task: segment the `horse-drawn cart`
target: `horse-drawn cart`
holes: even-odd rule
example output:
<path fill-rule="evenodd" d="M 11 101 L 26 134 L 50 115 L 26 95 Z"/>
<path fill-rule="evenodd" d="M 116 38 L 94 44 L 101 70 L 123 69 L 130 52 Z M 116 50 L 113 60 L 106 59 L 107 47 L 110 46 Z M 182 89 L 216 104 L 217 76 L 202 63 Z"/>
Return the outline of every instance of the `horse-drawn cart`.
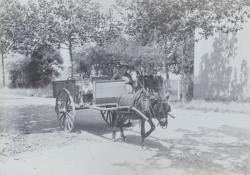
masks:
<path fill-rule="evenodd" d="M 121 132 L 121 136 L 125 138 L 123 132 L 123 128 L 128 121 L 133 120 L 141 120 L 141 132 L 142 140 L 148 136 L 155 128 L 154 122 L 151 119 L 156 118 L 162 127 L 166 127 L 168 123 L 168 116 L 170 111 L 170 107 L 167 102 L 168 98 L 164 92 L 164 84 L 161 77 L 157 76 L 141 76 L 143 75 L 137 77 L 137 88 L 133 89 L 133 91 L 127 89 L 127 84 L 122 80 L 107 80 L 88 78 L 79 80 L 75 79 L 70 80 L 56 81 L 53 82 L 53 95 L 56 99 L 56 104 L 55 109 L 58 119 L 61 128 L 70 132 L 75 128 L 76 118 L 75 114 L 77 110 L 86 109 L 92 109 L 99 110 L 103 119 L 108 125 L 113 127 L 113 138 L 115 138 L 115 133 L 117 128 L 120 128 Z M 145 128 L 145 122 L 149 123 L 151 128 L 146 132 Z"/>
<path fill-rule="evenodd" d="M 141 112 L 134 107 L 125 105 L 118 105 L 119 98 L 123 96 L 129 96 L 132 101 L 132 99 L 134 94 L 129 94 L 126 89 L 126 86 L 124 82 L 119 80 L 99 80 L 95 81 L 81 80 L 65 80 L 61 81 L 53 81 L 53 95 L 56 99 L 56 104 L 55 109 L 61 128 L 67 131 L 72 131 L 75 126 L 75 111 L 83 109 L 92 109 L 99 110 L 103 119 L 108 125 L 112 126 L 114 121 L 114 114 L 117 110 L 122 109 L 129 109 L 136 113 L 147 120 L 147 117 Z M 93 90 L 88 89 L 89 86 L 93 86 Z"/>

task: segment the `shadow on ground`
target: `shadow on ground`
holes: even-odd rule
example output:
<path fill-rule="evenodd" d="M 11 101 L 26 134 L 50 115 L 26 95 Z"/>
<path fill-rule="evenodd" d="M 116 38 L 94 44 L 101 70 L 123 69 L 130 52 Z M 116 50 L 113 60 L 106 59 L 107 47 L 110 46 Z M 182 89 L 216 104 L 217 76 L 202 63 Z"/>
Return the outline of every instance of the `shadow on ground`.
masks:
<path fill-rule="evenodd" d="M 154 152 L 153 157 L 151 157 L 146 161 L 144 166 L 147 168 L 153 167 L 157 169 L 162 169 L 171 168 L 182 169 L 192 174 L 200 174 L 206 172 L 210 172 L 206 174 L 212 174 L 220 172 L 222 174 L 250 174 L 249 167 L 250 139 L 248 131 L 243 129 L 224 125 L 218 128 L 212 128 L 201 127 L 195 130 L 178 129 L 173 132 L 181 134 L 181 138 L 177 138 L 166 135 L 166 138 L 159 138 L 151 136 L 145 140 L 145 146 L 142 148 Z M 28 106 L 26 107 L 8 107 L 0 108 L 0 132 L 16 131 L 22 134 L 39 133 L 53 132 L 59 130 L 57 119 L 53 106 Z M 100 137 L 107 139 L 112 139 L 104 136 L 108 133 L 111 137 L 112 128 L 108 126 L 102 119 L 100 114 L 98 111 L 84 110 L 82 111 L 77 111 L 77 118 L 76 133 L 78 132 L 85 131 Z M 128 130 L 127 135 L 126 144 L 134 145 L 141 147 L 139 129 L 132 128 Z M 127 166 L 129 162 L 125 163 L 113 165 L 115 166 Z M 162 163 L 162 160 L 168 160 L 171 164 L 167 164 Z"/>
<path fill-rule="evenodd" d="M 154 137 L 149 137 L 145 142 L 144 149 L 148 149 L 155 152 L 154 156 L 147 160 L 148 168 L 153 167 L 157 169 L 161 169 L 172 168 L 181 169 L 191 174 L 217 174 L 215 173 L 224 174 L 242 174 L 246 175 L 250 173 L 249 155 L 250 151 L 249 134 L 247 130 L 231 127 L 225 125 L 215 129 L 206 128 L 202 127 L 195 131 L 180 129 L 175 131 L 182 134 L 182 138 L 174 139 L 173 138 L 167 139 L 162 139 Z M 127 135 L 126 143 L 140 146 L 140 137 L 136 131 L 134 135 Z M 169 160 L 171 164 L 162 165 L 162 160 Z M 124 166 L 121 164 L 117 164 L 114 166 Z"/>
<path fill-rule="evenodd" d="M 249 168 L 250 139 L 248 131 L 245 129 L 231 127 L 231 126 L 224 125 L 218 128 L 212 128 L 201 127 L 196 130 L 178 129 L 175 131 L 183 136 L 180 138 L 175 138 L 170 136 L 166 136 L 166 139 L 159 138 L 151 136 L 145 140 L 144 149 L 155 152 L 154 157 L 150 157 L 144 165 L 145 169 L 148 168 L 164 169 L 169 168 L 181 169 L 191 174 L 242 174 L 246 175 L 250 173 Z M 104 135 L 112 132 L 112 128 L 108 126 L 103 122 L 99 113 L 97 113 L 89 119 L 87 115 L 78 121 L 78 130 L 83 130 L 100 137 L 107 139 L 111 139 L 104 136 Z M 130 128 L 125 131 L 126 137 L 125 143 L 141 147 L 141 139 L 139 129 Z M 124 166 L 124 168 L 128 168 L 129 162 L 123 162 L 123 163 L 113 165 L 116 166 Z M 162 163 L 162 160 L 169 160 L 170 164 L 166 163 L 167 164 Z M 132 165 L 131 168 L 135 168 Z"/>
<path fill-rule="evenodd" d="M 54 111 L 54 107 L 47 105 L 39 105 L 41 106 L 34 105 L 30 105 L 28 106 L 1 106 L 0 109 L 0 132 L 15 133 L 21 134 L 40 133 L 52 132 L 58 130 L 59 130 L 55 112 Z"/>
<path fill-rule="evenodd" d="M 41 106 L 34 105 L 34 106 L 31 105 L 27 106 L 16 106 L 0 107 L 0 132 L 5 132 L 22 134 L 43 133 L 58 131 L 60 131 L 59 125 L 55 111 L 53 106 L 45 105 L 39 105 Z M 111 132 L 112 128 L 107 125 L 102 119 L 99 111 L 87 110 L 81 110 L 76 112 L 76 127 L 75 131 L 77 132 L 83 130 L 92 133 L 96 135 L 102 135 Z"/>

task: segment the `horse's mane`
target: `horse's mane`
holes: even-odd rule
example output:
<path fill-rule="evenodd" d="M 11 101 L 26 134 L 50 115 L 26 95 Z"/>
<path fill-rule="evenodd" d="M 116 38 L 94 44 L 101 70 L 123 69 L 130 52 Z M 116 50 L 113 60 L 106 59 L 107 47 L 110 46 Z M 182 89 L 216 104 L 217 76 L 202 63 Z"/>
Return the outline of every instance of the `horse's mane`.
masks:
<path fill-rule="evenodd" d="M 138 86 L 139 84 L 140 88 L 144 88 L 151 91 L 158 92 L 163 88 L 163 78 L 161 76 L 155 75 L 147 75 L 140 74 L 137 76 Z"/>

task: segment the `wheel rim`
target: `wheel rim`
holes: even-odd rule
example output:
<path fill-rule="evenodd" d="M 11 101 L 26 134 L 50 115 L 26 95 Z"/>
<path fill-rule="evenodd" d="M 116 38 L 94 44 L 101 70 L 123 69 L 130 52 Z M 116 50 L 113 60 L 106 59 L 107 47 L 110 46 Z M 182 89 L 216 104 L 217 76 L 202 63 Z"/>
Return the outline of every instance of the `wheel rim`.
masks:
<path fill-rule="evenodd" d="M 70 132 L 74 129 L 75 125 L 75 107 L 74 102 L 72 97 L 67 89 L 62 89 L 64 90 L 60 91 L 56 99 L 56 111 L 60 127 L 64 130 Z"/>
<path fill-rule="evenodd" d="M 113 111 L 101 111 L 101 114 L 103 119 L 109 126 L 113 126 L 114 115 L 115 115 Z"/>

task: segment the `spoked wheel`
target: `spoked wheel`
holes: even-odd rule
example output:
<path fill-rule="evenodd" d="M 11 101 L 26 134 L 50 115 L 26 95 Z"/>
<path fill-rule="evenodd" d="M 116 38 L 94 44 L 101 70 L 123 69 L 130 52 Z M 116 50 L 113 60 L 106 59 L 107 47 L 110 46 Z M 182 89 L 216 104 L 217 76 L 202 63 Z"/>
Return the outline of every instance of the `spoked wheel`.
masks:
<path fill-rule="evenodd" d="M 75 125 L 75 105 L 72 97 L 67 89 L 64 89 L 60 91 L 56 99 L 56 106 L 55 108 L 60 126 L 62 129 L 68 132 L 70 132 L 74 129 Z"/>
<path fill-rule="evenodd" d="M 109 126 L 113 126 L 115 118 L 115 112 L 113 111 L 101 111 L 101 114 L 103 119 Z"/>

